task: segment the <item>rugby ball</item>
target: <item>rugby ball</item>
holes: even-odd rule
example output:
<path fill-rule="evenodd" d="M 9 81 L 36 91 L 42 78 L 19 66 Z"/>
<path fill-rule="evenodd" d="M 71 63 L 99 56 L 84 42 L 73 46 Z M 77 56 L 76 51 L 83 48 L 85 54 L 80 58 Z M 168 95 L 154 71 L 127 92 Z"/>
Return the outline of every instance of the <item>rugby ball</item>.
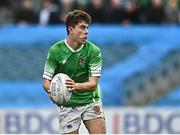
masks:
<path fill-rule="evenodd" d="M 69 101 L 71 97 L 71 93 L 66 86 L 65 81 L 66 79 L 70 79 L 71 78 L 67 75 L 63 73 L 58 73 L 60 74 L 55 75 L 51 81 L 50 87 L 51 95 L 52 98 L 57 105 L 63 105 L 64 103 Z"/>

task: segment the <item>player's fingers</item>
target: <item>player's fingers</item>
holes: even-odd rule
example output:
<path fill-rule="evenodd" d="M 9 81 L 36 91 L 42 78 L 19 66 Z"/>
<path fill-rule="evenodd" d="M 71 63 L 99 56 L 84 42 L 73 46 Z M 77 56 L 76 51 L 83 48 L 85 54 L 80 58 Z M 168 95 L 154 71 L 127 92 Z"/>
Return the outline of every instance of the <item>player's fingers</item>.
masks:
<path fill-rule="evenodd" d="M 71 91 L 75 89 L 75 84 L 74 80 L 66 80 L 65 83 L 69 91 Z"/>
<path fill-rule="evenodd" d="M 70 83 L 72 84 L 66 84 L 66 88 L 67 87 L 69 91 L 71 91 L 75 89 L 75 83 Z"/>
<path fill-rule="evenodd" d="M 68 82 L 74 82 L 74 80 L 70 79 L 65 80 Z"/>
<path fill-rule="evenodd" d="M 75 89 L 76 88 L 70 87 L 72 88 L 68 88 L 69 91 L 71 91 Z"/>
<path fill-rule="evenodd" d="M 66 80 L 65 83 L 67 85 L 74 85 L 76 83 L 72 80 Z"/>
<path fill-rule="evenodd" d="M 74 84 L 67 84 L 66 87 L 70 88 L 74 88 Z"/>

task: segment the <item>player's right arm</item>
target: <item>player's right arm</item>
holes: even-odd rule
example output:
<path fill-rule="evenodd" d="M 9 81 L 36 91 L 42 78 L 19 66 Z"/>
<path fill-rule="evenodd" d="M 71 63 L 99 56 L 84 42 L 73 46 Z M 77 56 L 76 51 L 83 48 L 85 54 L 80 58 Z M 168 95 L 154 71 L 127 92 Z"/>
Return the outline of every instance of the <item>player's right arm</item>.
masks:
<path fill-rule="evenodd" d="M 44 89 L 47 93 L 49 97 L 53 102 L 54 103 L 55 103 L 51 96 L 50 85 L 51 81 L 45 78 L 43 78 L 43 87 Z"/>
<path fill-rule="evenodd" d="M 49 97 L 51 92 L 50 89 L 50 84 L 52 79 L 54 75 L 55 70 L 57 67 L 57 62 L 53 52 L 53 48 L 50 48 L 48 52 L 47 58 L 45 63 L 43 77 L 43 86 L 44 90 L 48 93 Z"/>
<path fill-rule="evenodd" d="M 51 92 L 50 89 L 50 85 L 51 81 L 45 78 L 43 78 L 43 86 L 44 90 L 48 93 L 48 96 Z"/>

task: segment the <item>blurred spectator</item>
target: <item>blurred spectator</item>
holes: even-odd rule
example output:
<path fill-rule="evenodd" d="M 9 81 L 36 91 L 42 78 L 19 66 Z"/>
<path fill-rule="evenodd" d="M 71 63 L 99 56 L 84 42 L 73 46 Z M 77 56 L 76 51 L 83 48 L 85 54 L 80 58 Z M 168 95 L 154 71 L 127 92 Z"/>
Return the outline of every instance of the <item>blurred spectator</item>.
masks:
<path fill-rule="evenodd" d="M 108 7 L 106 11 L 106 18 L 108 23 L 118 23 L 118 24 L 122 23 L 123 13 L 123 11 L 120 0 L 109 0 L 108 3 L 109 6 Z"/>
<path fill-rule="evenodd" d="M 55 4 L 54 4 L 52 0 L 43 0 L 42 3 L 43 1 L 42 6 L 42 8 L 39 13 L 39 24 L 42 25 L 53 24 L 60 23 L 61 22 L 59 14 L 58 6 Z"/>
<path fill-rule="evenodd" d="M 33 23 L 37 23 L 37 15 L 34 11 L 33 9 L 33 5 L 32 0 L 22 0 L 21 7 L 15 11 L 15 22 L 18 24 L 22 24 Z"/>
<path fill-rule="evenodd" d="M 150 0 L 150 3 L 147 8 L 146 11 L 144 11 L 147 17 L 147 23 L 156 24 L 160 24 L 164 22 L 165 18 L 165 12 L 163 4 L 163 1 L 161 0 Z"/>
<path fill-rule="evenodd" d="M 75 0 L 76 2 L 80 4 L 85 6 L 86 5 L 89 3 L 89 0 Z"/>
<path fill-rule="evenodd" d="M 171 24 L 180 24 L 180 0 L 15 0 L 17 1 L 9 0 L 1 0 L 0 5 L 0 24 L 13 23 L 23 24 L 34 23 L 39 23 L 40 25 L 59 24 L 64 22 L 65 15 L 70 11 L 75 9 L 79 9 L 87 11 L 92 17 L 94 23 L 107 23 L 130 24 L 138 23 L 145 24 L 162 24 L 166 23 Z"/>
<path fill-rule="evenodd" d="M 73 0 L 74 2 L 72 10 L 76 9 L 85 10 L 86 10 L 86 7 L 90 1 L 91 0 Z"/>
<path fill-rule="evenodd" d="M 124 7 L 123 18 L 122 22 L 123 24 L 127 24 L 138 23 L 139 22 L 138 15 L 138 9 L 136 3 L 131 1 L 128 1 Z"/>
<path fill-rule="evenodd" d="M 72 10 L 74 5 L 73 6 L 74 2 L 73 0 L 59 0 L 59 1 L 60 15 L 59 13 L 60 17 L 60 19 L 63 23 L 65 21 L 65 17 L 68 12 Z"/>
<path fill-rule="evenodd" d="M 84 3 L 77 0 L 75 0 L 73 3 L 72 10 L 73 10 L 77 9 L 86 11 L 86 7 L 87 3 Z"/>
<path fill-rule="evenodd" d="M 149 2 L 149 0 L 139 0 L 137 1 L 138 7 L 138 15 L 139 23 L 147 23 L 146 9 L 147 9 Z"/>
<path fill-rule="evenodd" d="M 103 23 L 104 21 L 104 4 L 103 0 L 90 0 L 90 3 L 88 4 L 86 9 L 87 11 L 91 16 L 93 21 L 91 22 L 96 23 Z"/>
<path fill-rule="evenodd" d="M 10 1 L 8 0 L 1 0 L 0 5 L 0 24 L 8 23 L 12 21 L 12 10 L 8 10 L 11 9 L 10 6 Z"/>
<path fill-rule="evenodd" d="M 177 24 L 179 22 L 178 18 L 179 20 L 178 16 L 179 18 L 179 12 L 177 0 L 168 0 L 168 4 L 165 11 L 166 11 L 166 22 L 169 23 L 173 24 Z"/>

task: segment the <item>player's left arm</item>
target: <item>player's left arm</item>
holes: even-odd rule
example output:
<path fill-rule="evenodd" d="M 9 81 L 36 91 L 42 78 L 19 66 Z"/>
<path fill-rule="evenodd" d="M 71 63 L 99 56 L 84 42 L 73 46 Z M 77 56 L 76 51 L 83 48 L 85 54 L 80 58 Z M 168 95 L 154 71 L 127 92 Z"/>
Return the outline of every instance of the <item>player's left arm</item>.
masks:
<path fill-rule="evenodd" d="M 91 76 L 93 77 L 89 77 L 89 81 L 87 82 L 80 83 L 76 83 L 72 80 L 66 80 L 66 84 L 69 89 L 72 90 L 87 91 L 95 91 L 98 85 L 99 77 L 97 76 Z"/>

